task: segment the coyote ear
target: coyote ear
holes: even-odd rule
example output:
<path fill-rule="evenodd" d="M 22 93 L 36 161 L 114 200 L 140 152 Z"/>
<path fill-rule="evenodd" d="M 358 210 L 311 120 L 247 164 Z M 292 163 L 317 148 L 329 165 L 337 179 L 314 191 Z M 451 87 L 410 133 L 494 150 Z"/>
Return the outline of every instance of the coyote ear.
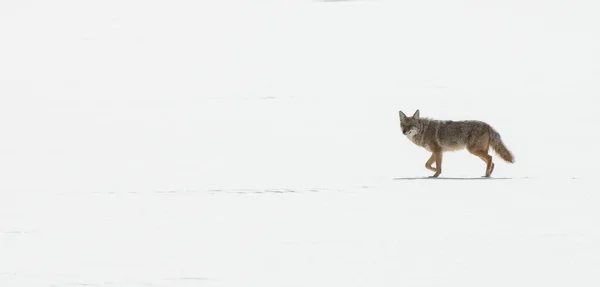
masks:
<path fill-rule="evenodd" d="M 417 119 L 420 117 L 420 113 L 418 109 L 417 109 L 413 115 L 412 118 Z"/>
<path fill-rule="evenodd" d="M 407 116 L 401 111 L 399 111 L 400 122 L 401 120 L 402 122 L 406 120 Z"/>

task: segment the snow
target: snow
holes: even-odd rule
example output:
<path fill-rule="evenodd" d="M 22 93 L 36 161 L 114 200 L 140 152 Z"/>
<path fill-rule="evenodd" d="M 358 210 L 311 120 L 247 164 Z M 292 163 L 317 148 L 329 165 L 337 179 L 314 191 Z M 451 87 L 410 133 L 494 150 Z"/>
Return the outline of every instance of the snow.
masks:
<path fill-rule="evenodd" d="M 545 2 L 529 0 L 496 3 L 432 1 L 407 2 L 387 1 L 220 1 L 110 1 L 94 2 L 61 0 L 0 3 L 0 189 L 0 286 L 528 286 L 598 286 L 600 219 L 595 148 L 598 144 L 596 98 L 600 91 L 600 24 L 595 14 L 600 4 L 593 1 Z M 508 165 L 493 154 L 496 165 L 492 179 L 482 179 L 484 162 L 463 150 L 444 154 L 442 179 L 421 179 L 432 174 L 423 165 L 430 155 L 399 132 L 398 109 L 410 115 L 418 108 L 422 117 L 453 120 L 474 119 L 486 121 L 498 130 L 517 162 Z"/>

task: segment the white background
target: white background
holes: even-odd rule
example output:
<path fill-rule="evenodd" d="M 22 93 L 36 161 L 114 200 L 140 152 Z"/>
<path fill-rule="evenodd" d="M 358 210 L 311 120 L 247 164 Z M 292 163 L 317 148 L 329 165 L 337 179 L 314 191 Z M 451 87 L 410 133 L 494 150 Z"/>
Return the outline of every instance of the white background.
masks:
<path fill-rule="evenodd" d="M 0 4 L 0 286 L 256 286 L 598 286 L 595 270 L 599 268 L 598 185 L 595 180 L 598 142 L 596 100 L 600 92 L 600 4 L 596 1 L 360 1 L 338 2 L 298 1 L 5 1 Z M 419 108 L 423 117 L 454 120 L 473 119 L 486 121 L 497 129 L 517 161 L 508 165 L 495 156 L 494 177 L 506 180 L 397 180 L 431 175 L 423 166 L 429 154 L 406 139 L 399 130 L 398 109 L 410 115 Z M 484 162 L 464 151 L 444 154 L 444 178 L 477 178 L 484 174 Z"/>

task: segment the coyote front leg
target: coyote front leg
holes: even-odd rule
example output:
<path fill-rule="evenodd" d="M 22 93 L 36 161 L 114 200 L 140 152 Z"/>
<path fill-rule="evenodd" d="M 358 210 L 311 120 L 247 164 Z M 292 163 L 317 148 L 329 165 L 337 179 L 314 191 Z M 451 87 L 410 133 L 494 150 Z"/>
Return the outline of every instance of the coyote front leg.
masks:
<path fill-rule="evenodd" d="M 431 176 L 435 178 L 437 177 L 441 174 L 442 170 L 442 152 L 441 150 L 439 151 L 435 151 L 433 154 L 436 164 L 436 170 L 433 176 Z"/>
<path fill-rule="evenodd" d="M 429 170 L 436 172 L 437 171 L 436 169 L 432 167 L 433 162 L 434 164 L 435 158 L 434 153 L 432 153 L 432 154 L 428 160 L 427 161 L 425 165 L 425 167 Z"/>

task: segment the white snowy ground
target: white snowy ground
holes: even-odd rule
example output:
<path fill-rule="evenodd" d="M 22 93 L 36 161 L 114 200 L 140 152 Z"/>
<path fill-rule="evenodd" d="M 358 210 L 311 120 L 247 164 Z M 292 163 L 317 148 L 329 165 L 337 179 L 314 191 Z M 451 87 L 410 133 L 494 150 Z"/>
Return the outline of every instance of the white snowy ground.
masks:
<path fill-rule="evenodd" d="M 600 186 L 596 180 L 600 89 L 600 27 L 597 1 L 503 1 L 499 3 L 436 1 L 333 1 L 202 1 L 4 1 L 0 5 L 0 286 L 555 286 L 598 286 L 600 282 Z M 440 119 L 479 119 L 494 125 L 517 158 L 513 165 L 497 160 L 493 179 L 479 180 L 484 171 L 483 162 L 464 151 L 444 154 L 443 180 L 411 179 L 431 175 L 423 166 L 429 154 L 400 135 L 397 110 Z"/>

